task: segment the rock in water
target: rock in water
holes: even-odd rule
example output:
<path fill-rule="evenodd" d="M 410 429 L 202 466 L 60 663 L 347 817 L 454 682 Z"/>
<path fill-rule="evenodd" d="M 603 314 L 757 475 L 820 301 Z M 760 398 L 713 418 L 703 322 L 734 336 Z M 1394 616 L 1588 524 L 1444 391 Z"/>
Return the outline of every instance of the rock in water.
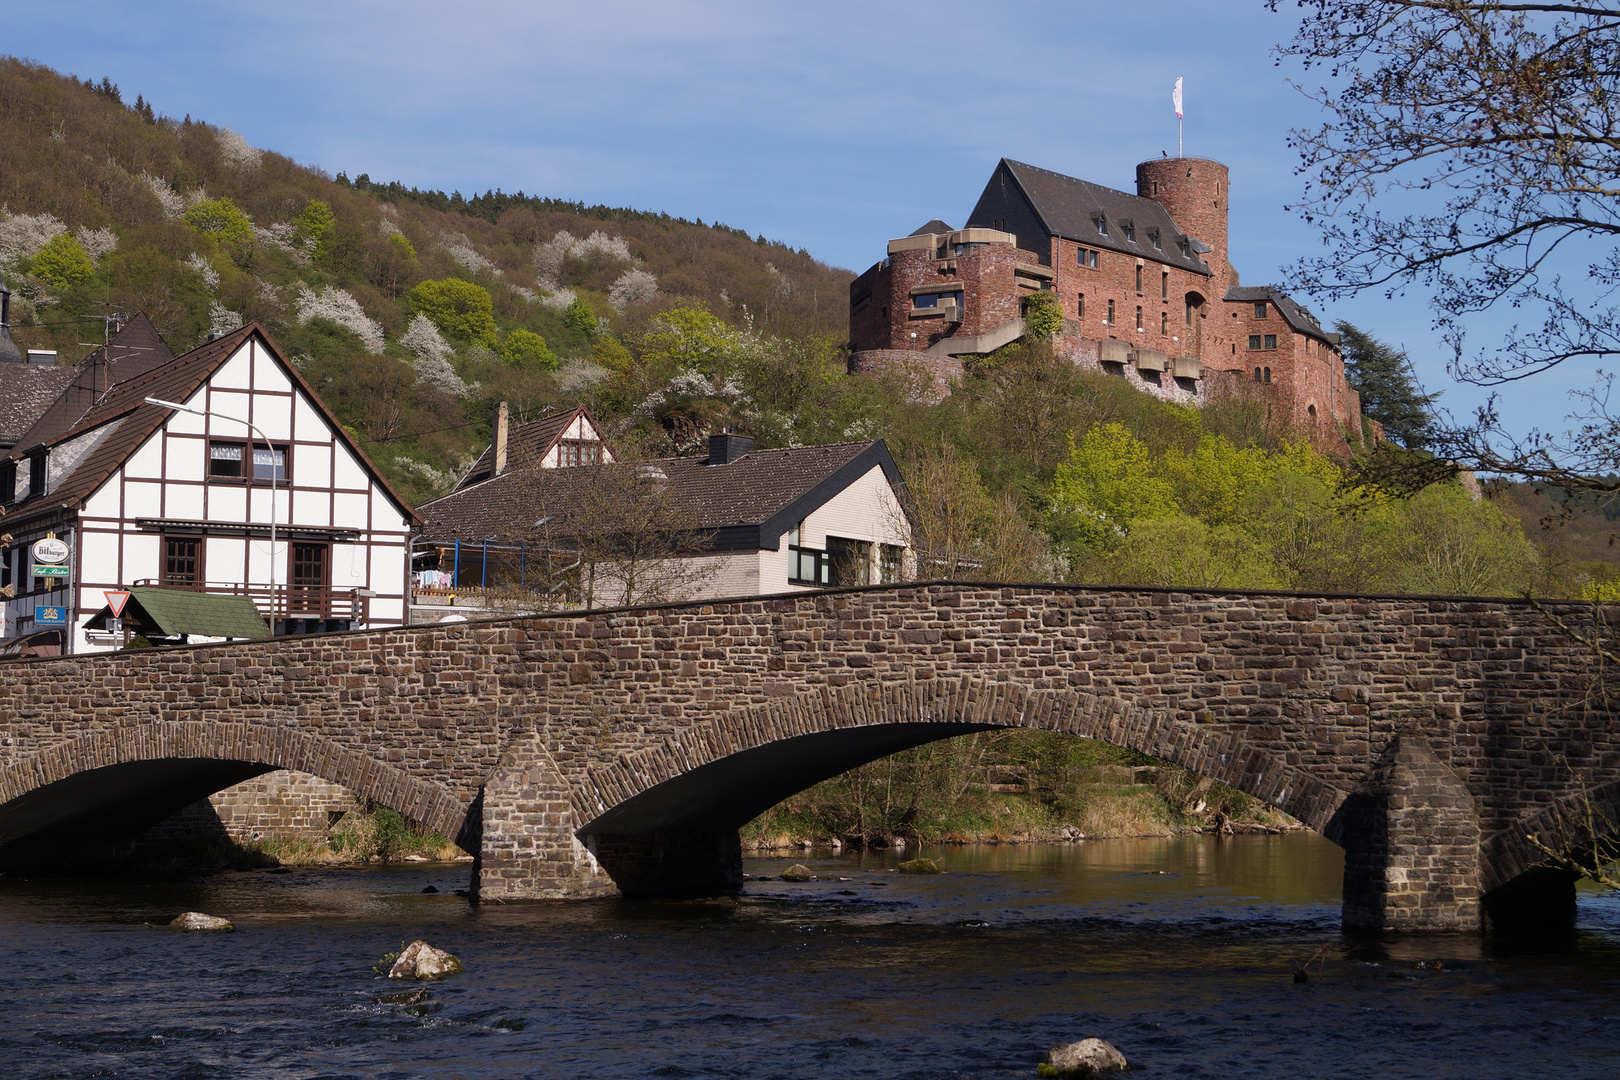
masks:
<path fill-rule="evenodd" d="M 913 874 L 936 874 L 941 873 L 940 868 L 935 860 L 926 858 L 918 858 L 898 863 L 899 872 Z"/>
<path fill-rule="evenodd" d="M 795 864 L 781 875 L 782 880 L 793 882 L 801 882 L 813 880 L 815 875 L 806 867 L 801 864 Z"/>
<path fill-rule="evenodd" d="M 1108 1042 L 1095 1038 L 1087 1038 L 1076 1042 L 1049 1049 L 1046 1062 L 1039 1070 L 1040 1075 L 1050 1077 L 1086 1077 L 1129 1069 L 1127 1059 Z"/>
<path fill-rule="evenodd" d="M 413 942 L 402 951 L 388 973 L 388 978 L 400 980 L 433 980 L 459 973 L 463 970 L 462 962 L 455 956 L 428 945 L 425 941 L 418 940 Z"/>
<path fill-rule="evenodd" d="M 234 932 L 234 925 L 226 919 L 197 912 L 184 912 L 169 923 L 169 929 L 181 932 L 208 933 L 227 933 Z"/>

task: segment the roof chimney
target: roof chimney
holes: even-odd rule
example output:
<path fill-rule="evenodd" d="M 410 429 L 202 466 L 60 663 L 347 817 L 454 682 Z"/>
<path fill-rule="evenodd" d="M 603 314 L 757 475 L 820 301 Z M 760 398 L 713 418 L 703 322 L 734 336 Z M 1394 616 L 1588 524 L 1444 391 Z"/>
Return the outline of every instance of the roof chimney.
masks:
<path fill-rule="evenodd" d="M 503 400 L 496 406 L 495 421 L 493 475 L 499 475 L 505 472 L 507 464 L 508 432 L 509 426 L 509 404 Z"/>
<path fill-rule="evenodd" d="M 724 432 L 710 436 L 708 465 L 724 465 L 739 459 L 752 451 L 754 447 L 754 438 L 731 433 Z"/>

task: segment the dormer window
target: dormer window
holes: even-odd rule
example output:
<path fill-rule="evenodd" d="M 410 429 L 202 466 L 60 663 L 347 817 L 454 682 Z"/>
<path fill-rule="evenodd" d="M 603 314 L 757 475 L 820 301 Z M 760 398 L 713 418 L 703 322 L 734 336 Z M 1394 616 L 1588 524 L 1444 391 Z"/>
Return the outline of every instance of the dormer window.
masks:
<path fill-rule="evenodd" d="M 562 467 L 570 467 L 591 464 L 600 464 L 603 460 L 601 443 L 594 440 L 584 440 L 566 439 L 559 442 L 559 462 Z"/>
<path fill-rule="evenodd" d="M 7 461 L 0 464 L 0 503 L 9 503 L 15 501 L 16 497 L 15 485 L 16 477 L 16 466 L 14 461 Z"/>
<path fill-rule="evenodd" d="M 45 493 L 47 468 L 47 458 L 44 452 L 29 455 L 28 459 L 30 482 L 28 496 L 38 496 Z"/>
<path fill-rule="evenodd" d="M 1190 258 L 1190 246 L 1188 240 L 1183 239 L 1177 242 L 1177 248 L 1180 255 L 1184 258 Z"/>
<path fill-rule="evenodd" d="M 1124 222 L 1121 226 L 1124 239 L 1128 242 L 1132 243 L 1136 243 L 1135 227 L 1133 222 Z"/>
<path fill-rule="evenodd" d="M 1153 229 L 1148 233 L 1148 237 L 1152 246 L 1156 250 L 1162 250 L 1162 238 L 1159 229 Z"/>
<path fill-rule="evenodd" d="M 1254 319 L 1266 319 L 1268 315 L 1268 304 L 1264 301 L 1254 302 Z"/>
<path fill-rule="evenodd" d="M 1109 236 L 1108 224 L 1105 216 L 1100 215 L 1094 219 L 1099 236 Z"/>

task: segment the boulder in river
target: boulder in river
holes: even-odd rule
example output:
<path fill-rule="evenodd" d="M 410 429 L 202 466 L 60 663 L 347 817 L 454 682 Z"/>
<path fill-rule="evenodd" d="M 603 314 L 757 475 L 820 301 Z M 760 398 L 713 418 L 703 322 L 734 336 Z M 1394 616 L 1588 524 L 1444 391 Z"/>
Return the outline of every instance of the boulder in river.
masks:
<path fill-rule="evenodd" d="M 898 863 L 899 872 L 911 874 L 938 874 L 942 872 L 935 860 L 926 858 L 918 858 Z"/>
<path fill-rule="evenodd" d="M 170 929 L 179 932 L 204 933 L 233 933 L 235 928 L 230 920 L 197 912 L 185 912 L 178 916 L 168 924 Z"/>
<path fill-rule="evenodd" d="M 1050 1048 L 1045 1062 L 1037 1070 L 1042 1077 L 1086 1077 L 1127 1070 L 1129 1066 L 1125 1056 L 1108 1042 L 1095 1038 L 1087 1038 L 1075 1042 Z"/>
<path fill-rule="evenodd" d="M 388 973 L 388 978 L 400 980 L 433 980 L 459 973 L 463 970 L 462 962 L 456 956 L 435 948 L 420 939 L 409 944 L 398 956 Z"/>
<path fill-rule="evenodd" d="M 782 880 L 793 882 L 802 882 L 814 880 L 814 874 L 806 867 L 801 864 L 795 864 L 781 875 Z"/>

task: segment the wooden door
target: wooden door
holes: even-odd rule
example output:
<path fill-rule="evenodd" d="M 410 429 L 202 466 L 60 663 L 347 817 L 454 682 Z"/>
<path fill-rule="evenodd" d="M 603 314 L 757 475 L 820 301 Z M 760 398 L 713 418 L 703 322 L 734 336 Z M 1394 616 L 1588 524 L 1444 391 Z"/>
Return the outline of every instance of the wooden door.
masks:
<path fill-rule="evenodd" d="M 288 617 L 329 617 L 327 598 L 330 573 L 330 545 L 319 543 L 293 543 L 291 547 L 288 604 Z"/>

